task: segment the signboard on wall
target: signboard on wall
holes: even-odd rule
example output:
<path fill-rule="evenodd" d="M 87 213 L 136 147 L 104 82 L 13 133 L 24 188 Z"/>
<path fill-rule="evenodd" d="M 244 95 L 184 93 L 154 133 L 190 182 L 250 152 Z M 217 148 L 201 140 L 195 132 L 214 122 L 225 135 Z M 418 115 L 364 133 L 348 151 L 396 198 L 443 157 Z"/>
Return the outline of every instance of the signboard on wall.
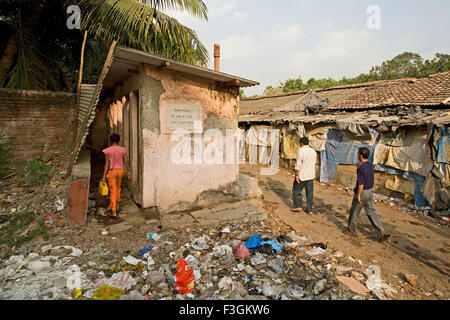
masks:
<path fill-rule="evenodd" d="M 186 130 L 190 131 L 195 129 L 194 125 L 196 121 L 201 121 L 201 109 L 199 104 L 169 104 L 167 107 L 167 117 L 166 130 Z"/>

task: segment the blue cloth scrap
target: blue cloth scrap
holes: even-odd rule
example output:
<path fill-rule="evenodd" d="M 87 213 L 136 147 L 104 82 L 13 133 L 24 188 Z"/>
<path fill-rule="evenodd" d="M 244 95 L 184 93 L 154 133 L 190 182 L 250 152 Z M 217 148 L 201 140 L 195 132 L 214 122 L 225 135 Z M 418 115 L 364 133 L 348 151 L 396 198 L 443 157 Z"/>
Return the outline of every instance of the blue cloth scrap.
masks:
<path fill-rule="evenodd" d="M 138 256 L 144 255 L 146 253 L 150 251 L 155 247 L 152 246 L 150 246 L 146 248 L 141 250 L 138 252 Z"/>
<path fill-rule="evenodd" d="M 249 249 L 253 249 L 257 248 L 261 245 L 262 239 L 261 241 L 261 236 L 257 235 L 259 236 L 251 236 L 248 240 L 248 241 L 243 244 Z"/>
<path fill-rule="evenodd" d="M 274 254 L 278 254 L 279 251 L 283 249 L 284 245 L 285 244 L 279 244 L 276 240 L 275 238 L 268 241 L 262 241 L 260 245 L 268 244 L 272 246 L 272 252 L 274 252 Z"/>
<path fill-rule="evenodd" d="M 447 155 L 445 152 L 444 146 L 448 146 L 450 143 L 450 136 L 448 130 L 448 128 L 445 128 L 443 132 L 441 137 L 438 142 L 438 153 L 436 161 L 440 163 L 448 163 L 446 162 L 450 160 L 448 158 L 447 160 Z"/>
<path fill-rule="evenodd" d="M 321 182 L 331 181 L 336 173 L 338 163 L 339 164 L 359 164 L 358 157 L 358 152 L 361 147 L 367 147 L 370 152 L 369 162 L 373 163 L 375 148 L 377 144 L 376 142 L 372 147 L 367 143 L 356 143 L 349 141 L 344 141 L 341 133 L 337 130 L 329 130 L 325 147 L 326 150 L 321 152 L 320 181 Z"/>

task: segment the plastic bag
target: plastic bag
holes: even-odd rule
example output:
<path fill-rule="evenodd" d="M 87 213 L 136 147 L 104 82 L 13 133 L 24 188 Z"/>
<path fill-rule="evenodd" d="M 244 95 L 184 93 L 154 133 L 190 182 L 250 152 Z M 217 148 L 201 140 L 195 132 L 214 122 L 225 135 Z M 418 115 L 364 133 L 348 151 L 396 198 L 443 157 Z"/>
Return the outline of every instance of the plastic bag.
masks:
<path fill-rule="evenodd" d="M 125 294 L 125 291 L 121 289 L 104 284 L 101 288 L 96 291 L 91 299 L 94 300 L 115 300 L 120 299 L 121 296 Z"/>
<path fill-rule="evenodd" d="M 175 275 L 175 284 L 174 288 L 176 289 L 179 294 L 184 295 L 193 292 L 194 288 L 194 283 L 195 277 L 194 272 L 189 266 L 185 259 L 178 260 L 177 268 L 177 272 Z"/>
<path fill-rule="evenodd" d="M 98 191 L 101 196 L 108 196 L 109 192 L 109 189 L 107 184 L 106 181 L 102 180 L 101 182 L 100 180 L 99 187 Z"/>
<path fill-rule="evenodd" d="M 236 258 L 240 259 L 244 259 L 249 255 L 249 251 L 245 245 L 243 244 L 239 244 L 236 248 L 234 255 Z"/>
<path fill-rule="evenodd" d="M 253 249 L 259 247 L 262 241 L 260 236 L 251 236 L 248 240 L 248 241 L 243 244 L 249 249 Z"/>

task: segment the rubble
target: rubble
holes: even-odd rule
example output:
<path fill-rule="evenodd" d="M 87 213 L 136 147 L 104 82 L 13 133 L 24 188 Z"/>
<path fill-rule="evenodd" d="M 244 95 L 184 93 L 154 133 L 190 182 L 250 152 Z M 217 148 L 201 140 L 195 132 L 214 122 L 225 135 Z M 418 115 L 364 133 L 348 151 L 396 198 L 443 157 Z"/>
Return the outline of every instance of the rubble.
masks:
<path fill-rule="evenodd" d="M 22 248 L 24 254 L 14 255 L 0 261 L 0 299 L 76 299 L 80 300 L 95 299 L 146 300 L 182 300 L 197 299 L 210 300 L 225 299 L 252 300 L 267 299 L 273 300 L 356 299 L 354 290 L 337 280 L 337 276 L 344 275 L 363 285 L 365 272 L 355 258 L 348 259 L 342 252 L 336 252 L 322 244 L 313 242 L 308 238 L 292 231 L 275 233 L 266 225 L 249 221 L 245 223 L 231 223 L 227 220 L 227 224 L 187 227 L 182 230 L 167 230 L 156 233 L 142 232 L 141 236 L 145 244 L 120 255 L 111 253 L 100 243 L 82 249 L 66 245 L 44 244 L 38 247 Z M 393 293 L 374 277 L 373 268 L 367 279 L 372 296 L 383 298 Z M 367 299 L 371 296 L 358 290 L 359 299 Z M 112 240 L 112 236 L 107 234 L 99 237 Z"/>

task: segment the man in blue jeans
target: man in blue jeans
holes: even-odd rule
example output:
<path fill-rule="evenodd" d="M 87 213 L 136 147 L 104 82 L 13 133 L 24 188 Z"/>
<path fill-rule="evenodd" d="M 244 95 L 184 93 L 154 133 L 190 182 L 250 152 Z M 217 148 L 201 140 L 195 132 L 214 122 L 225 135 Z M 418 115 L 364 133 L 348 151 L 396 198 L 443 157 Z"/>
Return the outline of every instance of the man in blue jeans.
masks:
<path fill-rule="evenodd" d="M 294 208 L 290 211 L 297 212 L 301 212 L 303 209 L 303 201 L 302 194 L 304 188 L 306 191 L 306 213 L 312 214 L 312 210 L 314 191 L 315 168 L 316 164 L 317 155 L 316 151 L 309 146 L 309 139 L 303 136 L 300 140 L 300 148 L 297 155 L 297 159 L 295 169 L 295 178 L 293 186 L 293 196 Z"/>
<path fill-rule="evenodd" d="M 372 189 L 374 184 L 374 178 L 373 165 L 368 160 L 370 156 L 370 152 L 368 148 L 359 148 L 358 159 L 361 163 L 357 169 L 357 182 L 354 190 L 355 194 L 352 202 L 348 224 L 348 231 L 344 232 L 348 235 L 356 237 L 357 235 L 357 226 L 359 214 L 363 208 L 368 216 L 369 219 L 377 234 L 379 242 L 382 242 L 388 239 L 390 235 L 385 233 L 382 222 L 380 220 L 373 206 L 373 193 Z"/>

